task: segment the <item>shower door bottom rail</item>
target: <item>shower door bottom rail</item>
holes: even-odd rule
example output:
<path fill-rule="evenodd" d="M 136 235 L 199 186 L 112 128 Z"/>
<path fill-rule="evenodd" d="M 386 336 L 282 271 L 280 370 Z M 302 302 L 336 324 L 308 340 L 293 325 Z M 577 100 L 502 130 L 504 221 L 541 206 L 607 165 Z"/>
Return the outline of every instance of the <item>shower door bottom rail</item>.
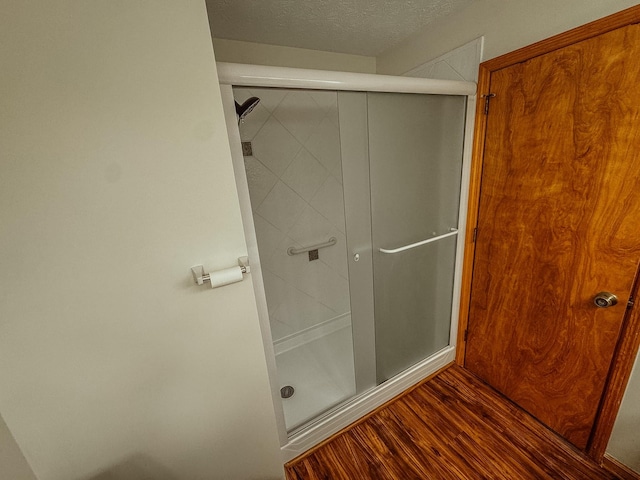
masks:
<path fill-rule="evenodd" d="M 389 249 L 379 248 L 379 252 L 385 254 L 393 254 L 402 252 L 408 250 L 430 243 L 435 242 L 448 237 L 454 236 L 458 234 L 458 229 L 452 227 L 450 232 L 445 234 L 428 239 L 401 247 L 394 249 Z"/>
<path fill-rule="evenodd" d="M 413 366 L 379 385 L 364 392 L 325 414 L 310 424 L 291 434 L 287 443 L 281 446 L 282 459 L 284 463 L 288 462 L 336 433 L 400 394 L 412 386 L 443 368 L 453 363 L 455 359 L 455 345 L 449 345 Z"/>

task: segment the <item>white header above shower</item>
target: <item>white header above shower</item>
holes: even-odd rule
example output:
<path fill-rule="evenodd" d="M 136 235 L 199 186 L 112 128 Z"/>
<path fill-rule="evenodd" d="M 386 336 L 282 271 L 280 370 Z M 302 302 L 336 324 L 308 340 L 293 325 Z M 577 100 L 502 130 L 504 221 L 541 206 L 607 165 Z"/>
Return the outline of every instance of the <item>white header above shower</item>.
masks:
<path fill-rule="evenodd" d="M 217 62 L 219 80 L 221 84 L 237 86 L 252 86 L 286 88 L 332 90 L 387 92 L 450 95 L 475 95 L 477 87 L 473 82 L 406 77 L 395 76 L 293 68 Z"/>

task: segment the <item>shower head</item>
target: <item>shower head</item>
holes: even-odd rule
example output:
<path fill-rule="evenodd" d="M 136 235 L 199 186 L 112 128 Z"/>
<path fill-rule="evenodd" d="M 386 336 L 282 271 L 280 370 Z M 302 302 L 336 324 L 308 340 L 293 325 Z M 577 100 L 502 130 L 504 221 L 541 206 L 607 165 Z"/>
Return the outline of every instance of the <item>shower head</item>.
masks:
<path fill-rule="evenodd" d="M 235 107 L 239 122 L 245 119 L 248 114 L 255 108 L 260 101 L 259 97 L 251 97 L 240 105 L 238 102 L 235 102 Z"/>

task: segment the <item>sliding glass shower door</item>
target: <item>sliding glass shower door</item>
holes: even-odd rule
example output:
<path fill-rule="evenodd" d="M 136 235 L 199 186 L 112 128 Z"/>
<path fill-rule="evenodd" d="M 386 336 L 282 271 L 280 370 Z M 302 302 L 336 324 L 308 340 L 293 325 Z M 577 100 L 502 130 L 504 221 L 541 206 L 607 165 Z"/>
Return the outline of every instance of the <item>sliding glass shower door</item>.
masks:
<path fill-rule="evenodd" d="M 461 96 L 417 95 L 390 93 L 367 93 L 368 119 L 375 312 L 376 382 L 381 383 L 449 345 L 460 192 L 466 98 Z"/>
<path fill-rule="evenodd" d="M 320 91 L 256 88 L 234 88 L 244 161 L 259 259 L 252 259 L 255 273 L 262 277 L 287 430 L 292 435 L 326 413 L 377 386 L 449 345 L 457 234 L 466 96 Z"/>
<path fill-rule="evenodd" d="M 292 431 L 356 394 L 354 372 L 341 159 L 337 92 L 252 88 L 235 88 L 234 93 L 244 156 L 244 168 L 246 173 L 264 288 L 287 430 Z"/>

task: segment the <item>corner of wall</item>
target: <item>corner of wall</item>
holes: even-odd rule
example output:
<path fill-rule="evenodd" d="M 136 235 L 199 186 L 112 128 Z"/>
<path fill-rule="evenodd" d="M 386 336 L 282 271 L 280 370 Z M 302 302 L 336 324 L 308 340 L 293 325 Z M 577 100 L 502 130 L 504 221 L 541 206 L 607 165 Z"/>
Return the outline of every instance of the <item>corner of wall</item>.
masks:
<path fill-rule="evenodd" d="M 1 468 L 0 477 L 13 480 L 38 480 L 10 431 L 0 415 L 0 462 Z"/>
<path fill-rule="evenodd" d="M 218 61 L 225 62 L 300 68 L 365 73 L 376 73 L 376 58 L 365 56 L 306 49 L 294 47 L 272 45 L 217 38 L 212 38 L 216 57 Z"/>
<path fill-rule="evenodd" d="M 637 4 L 637 0 L 611 0 L 606 2 L 577 0 L 567 0 L 560 2 L 553 0 L 540 0 L 533 2 L 526 0 L 512 0 L 508 2 L 497 0 L 485 0 L 481 2 L 475 2 L 436 23 L 427 25 L 400 44 L 384 52 L 377 56 L 377 73 L 398 75 L 463 45 L 480 36 L 485 36 L 486 40 L 483 60 L 490 59 L 603 17 L 633 6 Z"/>

